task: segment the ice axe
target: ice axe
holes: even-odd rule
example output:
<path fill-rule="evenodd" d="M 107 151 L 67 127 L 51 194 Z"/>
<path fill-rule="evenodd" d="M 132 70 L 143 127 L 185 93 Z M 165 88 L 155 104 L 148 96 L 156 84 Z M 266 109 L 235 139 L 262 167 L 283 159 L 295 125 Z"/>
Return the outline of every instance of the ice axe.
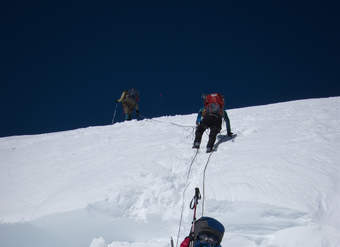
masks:
<path fill-rule="evenodd" d="M 190 209 L 193 209 L 194 211 L 193 219 L 191 228 L 190 232 L 190 236 L 191 238 L 194 233 L 194 229 L 196 220 L 196 211 L 198 203 L 199 202 L 197 201 L 201 199 L 201 195 L 198 187 L 196 187 L 195 190 L 195 194 L 190 203 Z M 189 246 L 192 247 L 193 247 L 193 242 L 192 239 Z"/>

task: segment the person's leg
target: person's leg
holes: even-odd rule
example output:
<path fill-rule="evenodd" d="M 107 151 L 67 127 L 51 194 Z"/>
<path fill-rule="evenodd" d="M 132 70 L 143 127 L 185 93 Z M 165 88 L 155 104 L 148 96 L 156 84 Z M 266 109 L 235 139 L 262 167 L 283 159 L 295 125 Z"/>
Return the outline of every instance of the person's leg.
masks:
<path fill-rule="evenodd" d="M 195 134 L 195 138 L 193 148 L 199 148 L 201 142 L 202 136 L 204 132 L 207 128 L 207 125 L 205 123 L 204 118 L 198 126 L 197 126 Z"/>
<path fill-rule="evenodd" d="M 126 102 L 122 102 L 123 111 L 125 116 L 125 120 L 129 120 L 131 119 L 131 115 L 129 113 L 129 107 L 127 103 Z"/>
<path fill-rule="evenodd" d="M 127 109 L 128 119 L 126 120 L 130 120 L 132 119 L 132 115 L 134 111 L 136 106 L 136 102 L 133 99 L 127 98 L 126 103 Z"/>
<path fill-rule="evenodd" d="M 213 150 L 212 149 L 215 143 L 217 134 L 220 132 L 221 128 L 222 121 L 221 118 L 214 118 L 216 117 L 212 118 L 211 117 L 210 122 L 211 124 L 209 125 L 210 129 L 209 140 L 207 144 L 207 149 Z"/>

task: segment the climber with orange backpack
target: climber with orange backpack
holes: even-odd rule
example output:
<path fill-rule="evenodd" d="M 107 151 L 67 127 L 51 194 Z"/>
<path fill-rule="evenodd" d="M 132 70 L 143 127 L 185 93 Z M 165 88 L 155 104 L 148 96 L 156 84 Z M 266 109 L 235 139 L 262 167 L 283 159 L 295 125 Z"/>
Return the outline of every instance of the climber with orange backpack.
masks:
<path fill-rule="evenodd" d="M 197 129 L 196 127 L 195 138 L 193 148 L 199 149 L 201 141 L 204 131 L 209 128 L 210 130 L 209 138 L 206 151 L 208 153 L 213 151 L 213 147 L 216 140 L 216 136 L 220 131 L 222 127 L 222 116 L 226 123 L 227 135 L 230 137 L 234 134 L 231 132 L 230 121 L 226 111 L 224 109 L 224 98 L 221 94 L 217 93 L 212 93 L 207 95 L 203 95 L 202 98 L 204 101 L 204 107 L 200 109 L 196 121 Z"/>

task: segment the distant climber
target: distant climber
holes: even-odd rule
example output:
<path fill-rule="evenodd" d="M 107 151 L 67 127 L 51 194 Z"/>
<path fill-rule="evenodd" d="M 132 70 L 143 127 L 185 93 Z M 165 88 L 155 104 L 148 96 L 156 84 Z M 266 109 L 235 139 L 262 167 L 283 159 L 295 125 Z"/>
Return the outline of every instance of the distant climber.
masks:
<path fill-rule="evenodd" d="M 218 93 L 211 93 L 213 94 L 203 95 L 202 98 L 204 102 L 204 107 L 199 110 L 196 122 L 197 128 L 196 126 L 195 138 L 193 148 L 199 148 L 204 131 L 208 128 L 210 129 L 209 139 L 207 145 L 207 153 L 213 151 L 213 147 L 216 140 L 216 135 L 220 132 L 222 125 L 222 116 L 225 121 L 227 130 L 227 135 L 231 137 L 234 134 L 231 132 L 230 121 L 226 111 L 224 109 L 224 99 L 222 95 Z"/>
<path fill-rule="evenodd" d="M 132 118 L 132 114 L 134 111 L 135 109 L 136 114 L 136 118 L 139 119 L 140 115 L 138 101 L 139 103 L 139 92 L 134 88 L 132 88 L 128 90 L 124 90 L 121 95 L 120 99 L 116 100 L 117 103 L 120 102 L 122 103 L 123 110 L 125 115 L 125 120 L 131 120 Z"/>
<path fill-rule="evenodd" d="M 221 247 L 220 243 L 221 243 L 225 230 L 224 226 L 220 222 L 213 218 L 209 217 L 202 217 L 194 222 L 193 228 L 190 233 L 183 241 L 179 247 L 189 247 L 191 242 L 193 247 Z"/>

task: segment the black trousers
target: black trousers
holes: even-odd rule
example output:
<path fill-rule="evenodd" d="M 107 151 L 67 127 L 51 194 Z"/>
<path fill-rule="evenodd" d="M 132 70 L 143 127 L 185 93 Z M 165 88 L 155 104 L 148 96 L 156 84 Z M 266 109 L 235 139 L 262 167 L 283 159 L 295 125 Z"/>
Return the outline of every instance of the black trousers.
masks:
<path fill-rule="evenodd" d="M 214 144 L 215 143 L 217 134 L 220 132 L 222 123 L 222 118 L 219 116 L 211 115 L 207 115 L 209 116 L 205 116 L 198 126 L 197 126 L 195 134 L 195 138 L 194 143 L 196 142 L 201 143 L 202 136 L 205 130 L 209 128 L 210 128 L 209 140 L 207 144 L 207 147 L 213 148 Z"/>

